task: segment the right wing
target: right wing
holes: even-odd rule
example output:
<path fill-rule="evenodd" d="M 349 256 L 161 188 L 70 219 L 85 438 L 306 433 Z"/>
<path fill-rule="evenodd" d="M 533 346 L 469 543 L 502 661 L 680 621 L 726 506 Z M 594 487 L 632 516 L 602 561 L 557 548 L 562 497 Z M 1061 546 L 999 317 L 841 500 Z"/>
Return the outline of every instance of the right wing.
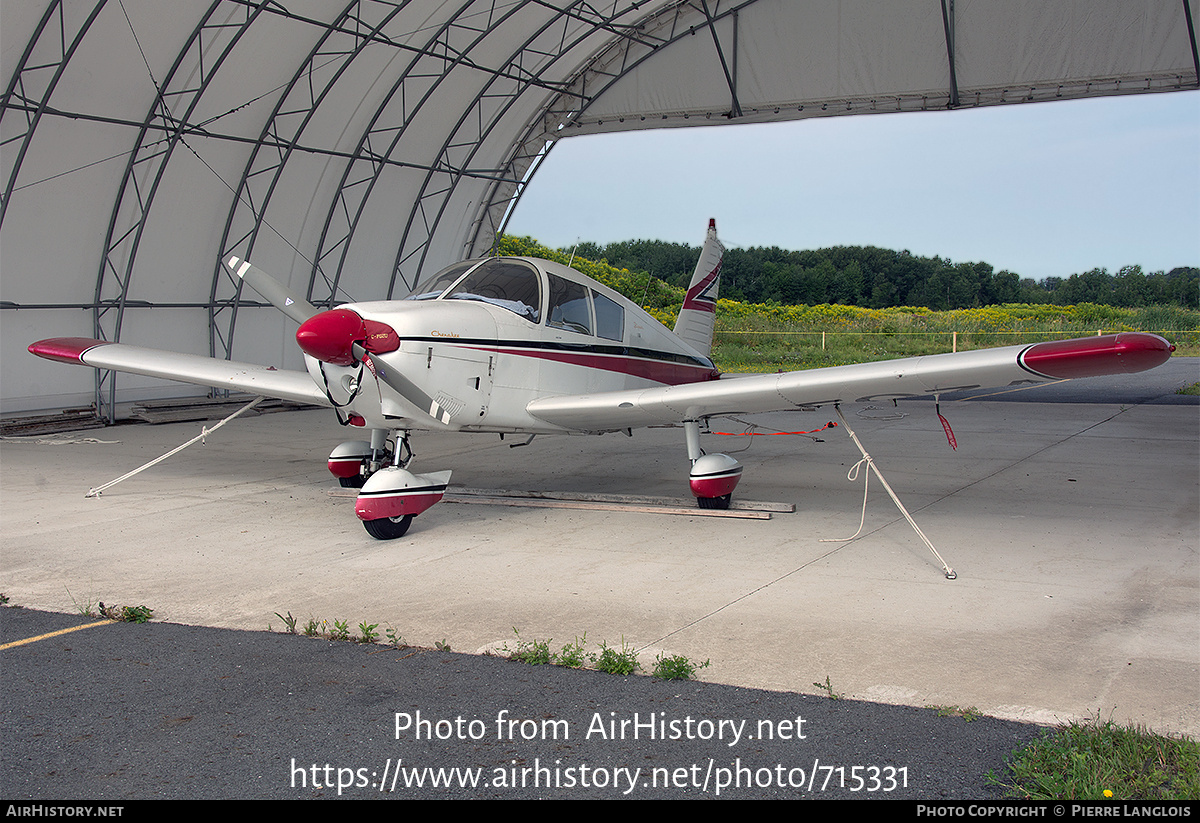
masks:
<path fill-rule="evenodd" d="M 666 424 L 723 415 L 761 413 L 793 409 L 938 395 L 961 390 L 1143 371 L 1167 361 L 1174 347 L 1163 338 L 1150 333 L 1123 333 L 1111 335 L 822 368 L 775 374 L 762 374 L 651 388 L 577 395 L 548 395 L 527 404 L 528 413 L 569 430 L 599 432 Z"/>
<path fill-rule="evenodd" d="M 275 368 L 194 355 L 177 353 L 93 339 L 68 337 L 43 340 L 30 345 L 28 349 L 32 354 L 51 360 L 167 379 L 209 387 L 238 390 L 257 395 L 328 407 L 330 400 L 306 372 L 279 370 Z"/>

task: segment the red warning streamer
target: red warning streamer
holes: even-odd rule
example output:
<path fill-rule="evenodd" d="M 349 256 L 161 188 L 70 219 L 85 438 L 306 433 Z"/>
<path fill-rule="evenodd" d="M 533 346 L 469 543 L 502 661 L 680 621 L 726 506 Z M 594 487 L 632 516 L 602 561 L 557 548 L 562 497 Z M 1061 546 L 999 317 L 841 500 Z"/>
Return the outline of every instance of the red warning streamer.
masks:
<path fill-rule="evenodd" d="M 716 431 L 711 434 L 730 436 L 752 436 L 775 435 L 809 435 L 818 433 L 837 426 L 836 422 L 830 421 L 823 426 L 817 429 L 809 431 L 781 432 L 765 432 L 755 431 L 733 432 L 726 432 Z"/>

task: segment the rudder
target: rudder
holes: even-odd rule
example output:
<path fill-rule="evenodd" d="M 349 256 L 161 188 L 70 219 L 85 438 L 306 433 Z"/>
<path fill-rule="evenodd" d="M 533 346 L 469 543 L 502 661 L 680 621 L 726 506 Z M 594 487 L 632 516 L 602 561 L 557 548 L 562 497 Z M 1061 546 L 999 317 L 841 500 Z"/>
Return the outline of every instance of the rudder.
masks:
<path fill-rule="evenodd" d="M 717 236 L 715 219 L 710 219 L 705 242 L 674 328 L 675 334 L 702 354 L 708 356 L 711 350 L 715 321 L 715 313 L 724 249 Z"/>

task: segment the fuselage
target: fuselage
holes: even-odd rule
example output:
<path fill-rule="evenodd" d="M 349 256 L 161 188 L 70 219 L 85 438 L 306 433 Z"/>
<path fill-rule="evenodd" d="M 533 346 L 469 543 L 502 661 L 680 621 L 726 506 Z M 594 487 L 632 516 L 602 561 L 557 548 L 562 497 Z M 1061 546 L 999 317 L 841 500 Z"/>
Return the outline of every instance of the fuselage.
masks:
<path fill-rule="evenodd" d="M 372 428 L 403 428 L 516 433 L 559 433 L 569 430 L 534 417 L 525 408 L 535 399 L 700 382 L 719 377 L 713 363 L 636 305 L 609 288 L 561 264 L 533 258 L 491 258 L 460 263 L 440 272 L 405 300 L 346 304 L 335 311 L 351 312 L 364 320 L 366 356 L 332 357 L 306 340 L 304 325 L 297 334 L 311 374 L 348 421 Z M 338 319 L 331 311 L 310 319 L 311 329 Z"/>

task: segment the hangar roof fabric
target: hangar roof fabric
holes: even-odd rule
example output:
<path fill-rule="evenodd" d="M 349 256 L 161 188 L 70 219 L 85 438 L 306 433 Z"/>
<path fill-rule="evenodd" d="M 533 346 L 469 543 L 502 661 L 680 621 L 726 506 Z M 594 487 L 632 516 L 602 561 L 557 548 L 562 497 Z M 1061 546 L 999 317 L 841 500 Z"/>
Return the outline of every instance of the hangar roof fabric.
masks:
<path fill-rule="evenodd" d="M 286 320 L 247 293 L 219 262 L 231 255 L 251 259 L 317 304 L 401 296 L 445 262 L 486 253 L 541 160 L 557 141 L 577 134 L 894 112 L 914 112 L 1197 88 L 1196 0 L 890 0 L 338 0 L 56 0 L 5 3 L 0 8 L 0 52 L 5 88 L 0 117 L 0 301 L 4 352 L 51 333 L 98 337 L 223 357 L 296 365 Z M 45 373 L 30 358 L 8 355 L 0 362 L 5 408 L 77 398 L 93 377 L 68 368 Z"/>

